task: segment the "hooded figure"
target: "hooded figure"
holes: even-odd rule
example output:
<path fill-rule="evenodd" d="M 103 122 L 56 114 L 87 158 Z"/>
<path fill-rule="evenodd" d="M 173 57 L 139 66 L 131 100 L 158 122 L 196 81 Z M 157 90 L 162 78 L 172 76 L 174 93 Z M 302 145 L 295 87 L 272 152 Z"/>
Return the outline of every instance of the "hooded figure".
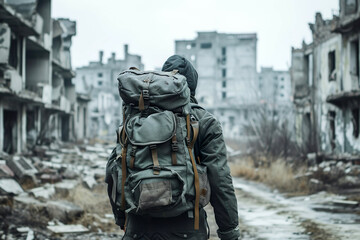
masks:
<path fill-rule="evenodd" d="M 214 209 L 215 219 L 218 226 L 217 234 L 220 239 L 227 240 L 234 240 L 239 238 L 240 234 L 238 224 L 237 202 L 229 168 L 227 164 L 226 151 L 226 146 L 223 137 L 220 123 L 209 113 L 204 109 L 196 104 L 195 93 L 197 85 L 198 75 L 195 69 L 187 59 L 178 55 L 173 55 L 167 59 L 162 68 L 163 71 L 168 71 L 177 70 L 187 78 L 187 82 L 191 92 L 191 98 L 192 106 L 191 115 L 195 117 L 199 124 L 199 134 L 195 146 L 195 153 L 200 159 L 200 164 L 207 167 L 207 173 L 211 190 L 210 202 Z M 200 208 L 200 225 L 199 230 L 194 230 L 194 217 L 188 212 L 176 217 L 168 218 L 155 218 L 128 214 L 125 235 L 123 239 L 127 240 L 136 239 L 160 239 L 158 240 L 188 239 L 199 240 L 208 239 L 209 235 L 205 209 Z"/>
<path fill-rule="evenodd" d="M 198 74 L 197 72 L 190 62 L 186 59 L 185 58 L 178 55 L 173 55 L 167 59 L 162 68 L 162 71 L 169 72 L 175 69 L 179 71 L 180 74 L 186 77 L 188 85 L 189 88 L 192 96 L 195 96 L 195 92 L 197 85 L 198 78 Z"/>

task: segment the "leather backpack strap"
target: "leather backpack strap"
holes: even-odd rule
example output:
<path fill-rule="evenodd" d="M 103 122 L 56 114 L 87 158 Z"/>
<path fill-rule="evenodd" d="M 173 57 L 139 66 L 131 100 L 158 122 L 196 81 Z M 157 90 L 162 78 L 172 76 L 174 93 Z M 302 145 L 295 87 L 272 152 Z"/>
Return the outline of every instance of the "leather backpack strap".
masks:
<path fill-rule="evenodd" d="M 196 131 L 195 129 L 197 128 L 193 128 L 194 132 L 192 141 L 191 139 L 190 141 L 190 129 L 194 123 L 190 124 L 190 116 L 189 113 L 186 117 L 187 135 L 186 140 L 189 153 L 194 173 L 195 194 L 194 218 L 194 228 L 195 230 L 199 230 L 199 210 L 200 204 L 199 206 L 200 194 L 200 190 L 199 177 L 198 173 L 194 156 L 192 150 L 198 134 L 198 127 Z"/>

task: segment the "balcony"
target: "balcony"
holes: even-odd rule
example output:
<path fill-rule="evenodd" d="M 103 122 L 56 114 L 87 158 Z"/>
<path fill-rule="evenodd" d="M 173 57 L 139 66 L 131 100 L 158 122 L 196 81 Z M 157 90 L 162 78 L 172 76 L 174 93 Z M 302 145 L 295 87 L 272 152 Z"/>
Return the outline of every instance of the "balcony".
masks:
<path fill-rule="evenodd" d="M 17 12 L 11 7 L 8 5 L 4 3 L 4 0 L 0 0 L 0 22 L 4 22 L 8 24 L 12 30 L 21 36 L 39 36 L 39 33 L 36 31 L 31 22 L 27 19 L 21 14 Z"/>
<path fill-rule="evenodd" d="M 346 91 L 335 94 L 329 95 L 326 100 L 327 102 L 335 105 L 340 108 L 350 107 L 349 108 L 359 107 L 360 103 L 360 90 L 353 90 L 351 91 Z"/>

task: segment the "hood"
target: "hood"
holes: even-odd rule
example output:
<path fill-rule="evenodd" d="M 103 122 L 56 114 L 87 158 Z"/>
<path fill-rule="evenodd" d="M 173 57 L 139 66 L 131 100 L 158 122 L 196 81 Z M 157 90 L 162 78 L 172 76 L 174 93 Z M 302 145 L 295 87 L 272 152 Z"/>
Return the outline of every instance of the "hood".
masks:
<path fill-rule="evenodd" d="M 190 61 L 189 61 L 185 58 L 178 55 L 173 55 L 167 59 L 162 68 L 162 71 L 166 71 L 167 72 L 171 71 L 175 69 L 179 71 L 180 74 L 186 77 L 188 85 L 189 88 L 192 96 L 195 96 L 195 91 L 197 86 L 198 74 L 194 67 L 193 66 Z"/>

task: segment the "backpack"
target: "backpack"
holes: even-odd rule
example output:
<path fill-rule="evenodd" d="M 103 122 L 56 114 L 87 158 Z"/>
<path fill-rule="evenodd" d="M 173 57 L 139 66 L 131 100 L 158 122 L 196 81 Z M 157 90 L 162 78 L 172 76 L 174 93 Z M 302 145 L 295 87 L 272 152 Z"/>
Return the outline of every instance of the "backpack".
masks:
<path fill-rule="evenodd" d="M 196 118 L 191 115 L 190 94 L 186 78 L 175 71 L 170 72 L 148 71 L 142 71 L 131 68 L 119 74 L 118 80 L 119 84 L 119 93 L 123 101 L 123 123 L 117 131 L 117 141 L 120 145 L 111 153 L 106 170 L 106 181 L 108 185 L 108 193 L 117 224 L 125 212 L 142 216 L 161 217 L 165 218 L 177 216 L 185 212 L 194 213 L 194 230 L 199 229 L 199 208 L 208 204 L 210 197 L 210 188 L 205 166 L 200 164 L 200 159 L 195 160 L 194 147 L 198 134 L 199 127 Z"/>

